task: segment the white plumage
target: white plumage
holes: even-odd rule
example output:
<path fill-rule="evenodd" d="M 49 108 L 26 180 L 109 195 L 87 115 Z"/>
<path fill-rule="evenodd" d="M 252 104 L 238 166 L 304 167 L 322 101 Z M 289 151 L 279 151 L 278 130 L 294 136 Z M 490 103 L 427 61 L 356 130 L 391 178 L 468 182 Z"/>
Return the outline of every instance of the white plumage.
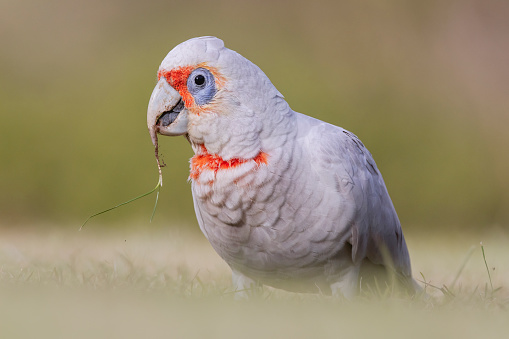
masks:
<path fill-rule="evenodd" d="M 186 135 L 196 155 L 191 160 L 190 176 L 196 215 L 201 229 L 216 251 L 232 267 L 234 287 L 242 292 L 259 284 L 299 291 L 327 292 L 350 297 L 358 291 L 360 274 L 371 275 L 372 271 L 361 273 L 362 266 L 387 266 L 391 262 L 399 280 L 412 289 L 414 285 L 408 252 L 399 221 L 381 175 L 370 153 L 356 136 L 345 130 L 291 110 L 282 96 L 258 67 L 237 53 L 224 47 L 222 40 L 210 36 L 189 40 L 175 47 L 166 57 L 159 68 L 157 85 L 150 100 L 147 118 L 149 130 L 155 143 L 158 133 L 164 135 Z"/>

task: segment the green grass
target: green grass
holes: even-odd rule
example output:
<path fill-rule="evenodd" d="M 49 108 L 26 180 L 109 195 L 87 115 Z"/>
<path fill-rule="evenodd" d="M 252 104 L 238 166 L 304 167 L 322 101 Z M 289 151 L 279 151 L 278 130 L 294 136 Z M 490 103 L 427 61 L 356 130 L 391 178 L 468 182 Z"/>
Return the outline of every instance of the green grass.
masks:
<path fill-rule="evenodd" d="M 267 1 L 256 2 L 130 1 L 26 1 L 6 1 L 2 5 L 0 75 L 0 338 L 63 338 L 302 337 L 501 338 L 508 332 L 509 249 L 508 224 L 509 185 L 507 148 L 508 98 L 506 63 L 509 7 L 497 0 L 434 2 L 358 2 L 336 1 L 303 2 Z M 147 198 L 91 220 L 80 233 L 68 220 L 84 221 L 87 216 L 148 190 L 155 179 L 153 149 L 145 122 L 147 103 L 156 80 L 157 65 L 171 48 L 190 37 L 214 34 L 262 68 L 294 109 L 351 130 L 359 136 L 374 155 L 405 229 L 416 279 L 422 279 L 429 297 L 413 299 L 374 297 L 366 293 L 353 302 L 342 302 L 322 296 L 293 294 L 266 289 L 262 299 L 244 303 L 233 302 L 229 270 L 200 234 L 181 231 L 161 231 L 161 221 L 170 220 L 175 226 L 186 220 L 196 230 L 190 187 L 187 181 L 191 150 L 185 138 L 161 138 L 161 151 L 166 157 L 165 184 L 153 225 L 148 223 L 154 200 Z M 147 229 L 126 230 L 123 224 L 110 231 L 112 220 L 137 221 Z M 481 235 L 486 225 L 498 225 L 506 231 Z M 30 222 L 55 224 L 22 227 Z"/>
<path fill-rule="evenodd" d="M 17 231 L 2 229 L 0 239 L 0 338 L 135 338 L 288 337 L 309 338 L 355 337 L 420 338 L 438 337 L 471 338 L 495 338 L 509 330 L 508 272 L 506 259 L 509 255 L 506 234 L 492 234 L 482 237 L 470 236 L 452 240 L 433 235 L 407 235 L 412 258 L 415 278 L 422 280 L 421 273 L 425 278 L 428 296 L 411 298 L 375 296 L 365 293 L 352 301 L 343 301 L 319 295 L 297 294 L 266 288 L 261 298 L 247 302 L 234 302 L 231 289 L 229 269 L 200 234 L 187 231 L 153 229 L 100 232 L 97 224 L 92 224 L 80 232 L 48 231 L 44 228 Z"/>
<path fill-rule="evenodd" d="M 462 229 L 488 224 L 509 225 L 509 160 L 507 156 L 509 113 L 507 70 L 509 6 L 498 0 L 470 1 L 297 1 L 160 1 L 124 1 L 13 0 L 0 2 L 0 43 L 0 214 L 3 223 L 19 225 L 51 221 L 63 225 L 147 191 L 155 180 L 153 150 L 146 124 L 147 104 L 156 82 L 156 72 L 163 58 L 175 45 L 194 36 L 215 35 L 223 39 L 226 45 L 248 58 L 262 69 L 295 110 L 348 129 L 358 135 L 373 155 L 382 173 L 405 229 L 422 222 L 430 228 L 447 223 Z M 167 166 L 157 216 L 194 221 L 192 198 L 187 180 L 192 151 L 185 137 L 160 139 Z M 100 219 L 110 221 L 145 217 L 153 205 L 153 199 L 145 199 Z"/>

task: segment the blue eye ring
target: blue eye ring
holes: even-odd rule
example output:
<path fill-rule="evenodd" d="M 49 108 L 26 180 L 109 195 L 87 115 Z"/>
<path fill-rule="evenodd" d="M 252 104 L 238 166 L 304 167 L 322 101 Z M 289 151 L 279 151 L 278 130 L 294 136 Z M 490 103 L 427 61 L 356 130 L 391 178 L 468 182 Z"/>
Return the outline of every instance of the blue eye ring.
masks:
<path fill-rule="evenodd" d="M 187 81 L 187 87 L 189 92 L 193 97 L 196 104 L 201 106 L 210 103 L 217 91 L 215 83 L 215 79 L 213 74 L 209 70 L 205 68 L 196 68 L 190 75 Z"/>

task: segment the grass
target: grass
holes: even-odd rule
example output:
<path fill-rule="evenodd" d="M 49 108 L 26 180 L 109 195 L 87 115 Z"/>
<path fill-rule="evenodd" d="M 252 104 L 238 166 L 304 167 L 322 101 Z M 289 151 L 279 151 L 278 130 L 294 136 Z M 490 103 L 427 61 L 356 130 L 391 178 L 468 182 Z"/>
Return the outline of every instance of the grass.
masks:
<path fill-rule="evenodd" d="M 504 129 L 509 123 L 509 86 L 507 71 L 509 6 L 501 0 L 467 1 L 292 1 L 244 1 L 222 0 L 217 2 L 173 1 L 80 1 L 54 0 L 48 1 L 1 1 L 0 33 L 2 44 L 0 60 L 0 214 L 2 222 L 22 224 L 43 220 L 64 223 L 78 216 L 83 217 L 152 188 L 154 179 L 153 150 L 146 124 L 147 104 L 156 81 L 157 68 L 170 49 L 188 38 L 205 35 L 221 37 L 227 46 L 247 57 L 262 69 L 295 110 L 343 127 L 357 134 L 375 157 L 401 219 L 426 223 L 429 228 L 446 222 L 472 229 L 478 224 L 509 224 L 509 185 L 507 148 L 509 135 Z M 160 196 L 164 208 L 158 210 L 156 216 L 194 219 L 192 199 L 187 180 L 192 149 L 183 138 L 162 138 L 161 147 L 168 164 L 165 185 Z M 121 211 L 128 218 L 144 216 L 153 205 L 153 199 L 145 199 Z M 173 15 L 169 13 L 193 13 L 193 24 L 189 25 L 189 15 Z M 23 139 L 18 135 L 22 125 Z"/>
<path fill-rule="evenodd" d="M 213 251 L 202 235 L 188 231 L 152 229 L 100 232 L 96 223 L 80 232 L 45 229 L 16 231 L 2 229 L 0 240 L 0 337 L 5 338 L 140 338 L 283 337 L 316 337 L 323 338 L 345 336 L 364 338 L 370 336 L 412 338 L 445 337 L 471 338 L 478 337 L 497 337 L 509 329 L 507 321 L 509 301 L 507 287 L 508 275 L 506 259 L 509 255 L 506 236 L 497 234 L 484 237 L 482 248 L 477 237 L 458 238 L 454 242 L 435 236 L 407 236 L 412 256 L 415 277 L 423 281 L 428 297 L 406 298 L 392 298 L 363 294 L 355 301 L 341 301 L 318 295 L 295 294 L 266 288 L 262 298 L 248 302 L 234 302 L 231 289 L 229 269 Z"/>

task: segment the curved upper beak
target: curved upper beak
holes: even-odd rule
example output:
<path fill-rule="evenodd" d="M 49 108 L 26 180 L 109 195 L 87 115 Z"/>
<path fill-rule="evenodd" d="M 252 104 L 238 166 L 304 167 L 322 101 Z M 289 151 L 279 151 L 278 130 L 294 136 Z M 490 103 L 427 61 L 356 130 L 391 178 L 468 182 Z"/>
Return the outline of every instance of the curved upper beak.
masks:
<path fill-rule="evenodd" d="M 149 131 L 153 144 L 156 145 L 157 139 L 157 133 L 172 136 L 187 134 L 188 117 L 187 119 L 187 111 L 184 106 L 182 99 L 179 93 L 169 85 L 164 77 L 162 77 L 157 84 L 153 91 L 149 102 L 147 114 L 147 123 Z"/>

